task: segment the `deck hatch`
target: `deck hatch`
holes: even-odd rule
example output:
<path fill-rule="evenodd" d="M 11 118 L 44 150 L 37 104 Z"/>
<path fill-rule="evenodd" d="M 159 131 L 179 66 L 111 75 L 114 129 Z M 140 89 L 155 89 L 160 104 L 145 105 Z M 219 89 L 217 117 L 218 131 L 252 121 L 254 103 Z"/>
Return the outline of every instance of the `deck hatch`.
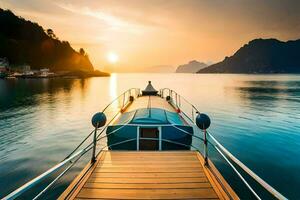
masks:
<path fill-rule="evenodd" d="M 159 150 L 159 132 L 158 128 L 154 127 L 156 128 L 140 128 L 139 131 L 139 150 Z M 149 140 L 152 139 L 154 140 Z"/>

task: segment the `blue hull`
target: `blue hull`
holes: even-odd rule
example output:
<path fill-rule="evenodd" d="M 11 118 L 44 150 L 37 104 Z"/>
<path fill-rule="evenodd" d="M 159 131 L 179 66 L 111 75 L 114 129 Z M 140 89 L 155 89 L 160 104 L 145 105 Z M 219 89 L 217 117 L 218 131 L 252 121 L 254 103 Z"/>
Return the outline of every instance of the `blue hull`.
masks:
<path fill-rule="evenodd" d="M 141 138 L 138 142 L 137 136 L 138 128 L 137 126 L 128 126 L 124 125 L 122 129 L 120 124 L 116 126 L 109 126 L 107 130 L 108 139 L 107 143 L 110 150 L 136 150 L 142 148 L 137 144 L 141 145 Z M 161 141 L 159 141 L 159 138 L 152 140 L 155 141 L 161 142 L 161 150 L 189 150 L 192 141 L 192 137 L 193 131 L 192 127 L 186 126 L 175 126 L 180 129 L 175 128 L 171 126 L 161 126 Z M 182 133 L 181 129 L 187 132 L 191 134 Z"/>

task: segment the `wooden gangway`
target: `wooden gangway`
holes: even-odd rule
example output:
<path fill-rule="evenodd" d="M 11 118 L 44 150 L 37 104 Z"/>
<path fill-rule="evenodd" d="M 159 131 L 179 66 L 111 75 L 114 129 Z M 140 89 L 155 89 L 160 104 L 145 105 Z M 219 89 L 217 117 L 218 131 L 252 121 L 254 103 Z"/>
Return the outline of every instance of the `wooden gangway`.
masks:
<path fill-rule="evenodd" d="M 80 200 L 89 199 L 238 199 L 238 197 L 215 168 L 211 162 L 209 166 L 204 166 L 204 161 L 201 155 L 196 151 L 104 151 L 99 154 L 96 163 L 87 165 L 86 167 L 70 185 L 60 197 L 59 199 L 76 199 Z"/>

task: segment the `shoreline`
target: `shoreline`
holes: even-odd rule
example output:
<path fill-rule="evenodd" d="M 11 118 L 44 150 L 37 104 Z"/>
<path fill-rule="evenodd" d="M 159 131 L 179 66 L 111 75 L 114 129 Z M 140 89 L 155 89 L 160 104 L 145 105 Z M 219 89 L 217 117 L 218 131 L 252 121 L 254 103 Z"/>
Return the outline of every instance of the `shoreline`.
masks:
<path fill-rule="evenodd" d="M 71 78 L 78 79 L 94 77 L 109 77 L 110 75 L 109 73 L 101 72 L 93 71 L 95 72 L 72 71 L 74 72 L 61 73 L 53 74 L 48 74 L 44 75 L 40 74 L 22 74 L 14 75 L 14 73 L 12 73 L 8 74 L 8 73 L 1 76 L 0 79 L 49 79 L 60 78 L 73 79 Z"/>

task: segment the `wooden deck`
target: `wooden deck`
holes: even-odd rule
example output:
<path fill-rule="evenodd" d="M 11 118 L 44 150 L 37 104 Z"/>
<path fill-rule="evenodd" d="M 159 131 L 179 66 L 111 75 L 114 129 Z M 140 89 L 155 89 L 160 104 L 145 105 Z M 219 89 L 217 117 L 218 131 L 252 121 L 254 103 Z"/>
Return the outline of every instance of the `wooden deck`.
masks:
<path fill-rule="evenodd" d="M 150 97 L 151 104 L 151 108 L 160 108 L 168 111 L 175 112 L 174 107 L 173 107 L 164 99 L 158 96 L 142 96 L 133 101 L 131 105 L 126 109 L 126 112 L 129 112 L 138 109 L 143 108 L 147 108 L 149 100 L 149 97 Z"/>
<path fill-rule="evenodd" d="M 215 168 L 211 162 L 207 168 L 203 164 L 203 158 L 198 152 L 194 151 L 114 151 L 103 151 L 98 157 L 97 161 L 94 165 L 89 164 L 70 185 L 60 197 L 59 199 L 76 199 L 80 200 L 91 199 L 239 199 L 234 192 Z"/>

